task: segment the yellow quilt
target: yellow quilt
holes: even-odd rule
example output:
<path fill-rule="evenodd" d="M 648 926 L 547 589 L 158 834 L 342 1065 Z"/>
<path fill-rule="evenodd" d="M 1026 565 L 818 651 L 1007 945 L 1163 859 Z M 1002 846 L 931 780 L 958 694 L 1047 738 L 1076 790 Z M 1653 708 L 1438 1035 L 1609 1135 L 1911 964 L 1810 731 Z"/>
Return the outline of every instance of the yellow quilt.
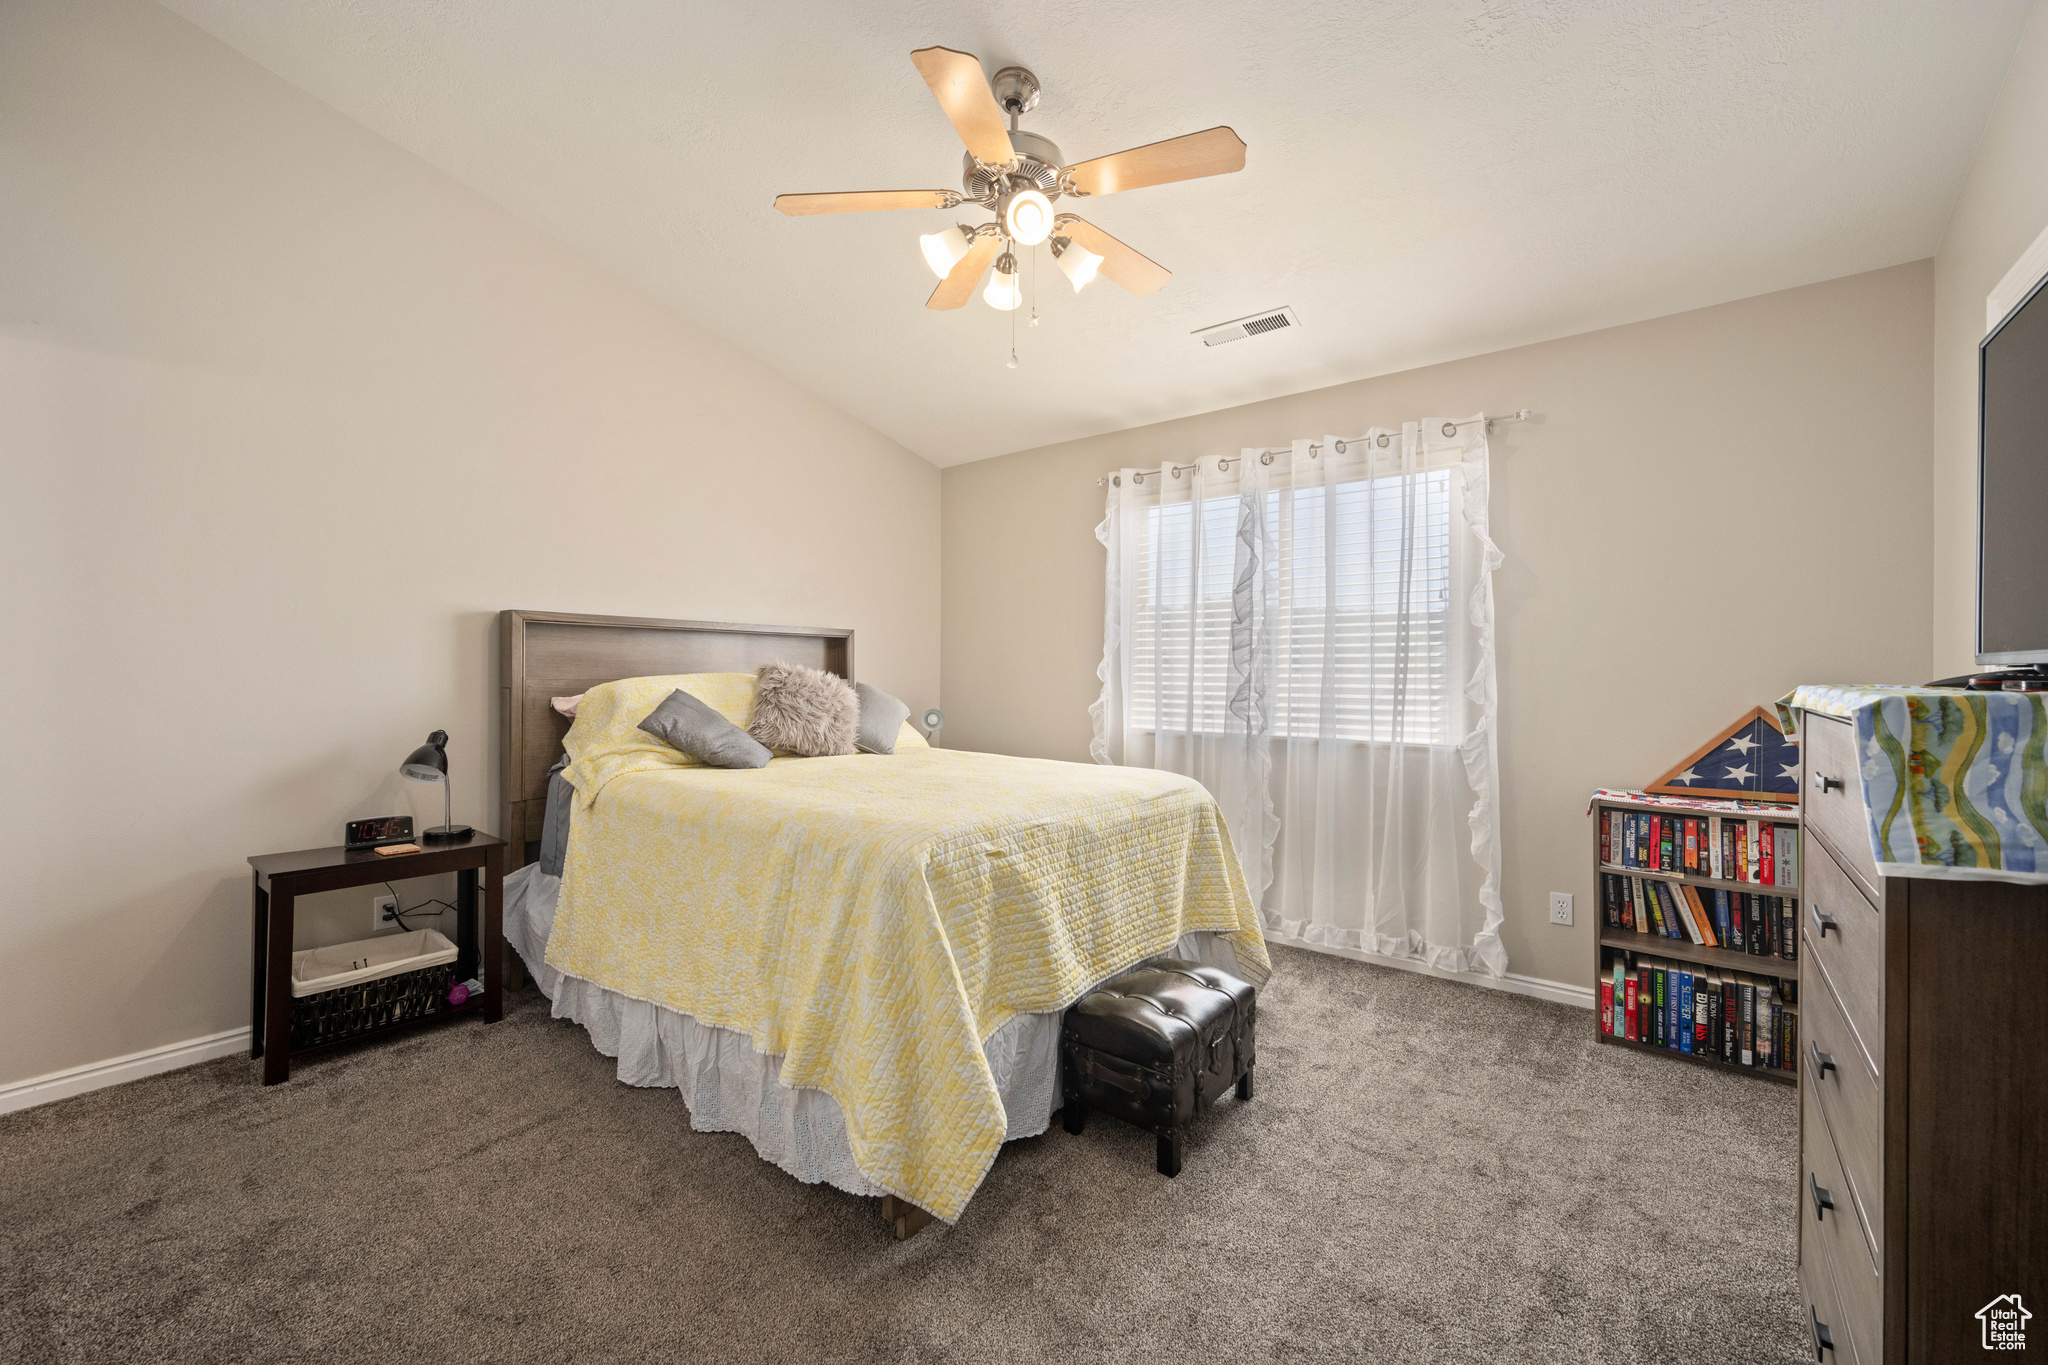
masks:
<path fill-rule="evenodd" d="M 755 771 L 627 762 L 580 794 L 547 961 L 566 973 L 746 1034 L 758 1050 L 783 1056 L 782 1083 L 827 1090 L 844 1110 L 853 1155 L 871 1181 L 947 1220 L 958 1218 L 1005 1137 L 1006 1117 L 981 1047 L 1014 1013 L 1062 1009 L 1092 984 L 1200 929 L 1228 932 L 1244 972 L 1262 982 L 1270 968 L 1253 907 L 1215 802 L 1197 782 L 1169 773 L 939 750 L 919 745 L 888 755 L 777 759 Z M 578 761 L 589 775 L 604 769 L 592 739 L 603 727 L 593 715 Z"/>

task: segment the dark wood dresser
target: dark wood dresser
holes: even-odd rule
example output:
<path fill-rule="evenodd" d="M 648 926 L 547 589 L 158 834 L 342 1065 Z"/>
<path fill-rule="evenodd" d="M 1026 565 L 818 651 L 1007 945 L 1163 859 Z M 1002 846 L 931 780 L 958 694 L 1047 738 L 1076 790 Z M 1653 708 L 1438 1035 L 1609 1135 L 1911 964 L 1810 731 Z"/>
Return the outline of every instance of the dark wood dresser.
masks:
<path fill-rule="evenodd" d="M 2018 1322 L 2035 1353 L 2048 1351 L 2048 887 L 1989 880 L 1879 877 L 1873 860 L 1852 723 L 1808 711 L 1801 717 L 1804 856 L 1800 988 L 1802 1022 L 1799 1269 L 1815 1357 L 1827 1365 L 1888 1365 L 1983 1358 L 1988 1331 Z"/>

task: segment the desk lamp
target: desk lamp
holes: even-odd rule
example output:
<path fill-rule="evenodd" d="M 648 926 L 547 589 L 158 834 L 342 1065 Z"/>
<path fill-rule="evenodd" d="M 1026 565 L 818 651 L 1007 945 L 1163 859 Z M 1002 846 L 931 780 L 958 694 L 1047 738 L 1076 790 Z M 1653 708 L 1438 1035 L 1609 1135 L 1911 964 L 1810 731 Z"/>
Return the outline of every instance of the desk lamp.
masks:
<path fill-rule="evenodd" d="M 430 734 L 426 743 L 413 751 L 401 764 L 401 774 L 408 779 L 423 782 L 440 782 L 444 790 L 444 825 L 424 830 L 422 837 L 430 841 L 454 841 L 470 838 L 474 830 L 468 825 L 455 825 L 452 821 L 452 787 L 449 780 L 446 747 L 448 736 L 446 731 L 436 730 Z"/>

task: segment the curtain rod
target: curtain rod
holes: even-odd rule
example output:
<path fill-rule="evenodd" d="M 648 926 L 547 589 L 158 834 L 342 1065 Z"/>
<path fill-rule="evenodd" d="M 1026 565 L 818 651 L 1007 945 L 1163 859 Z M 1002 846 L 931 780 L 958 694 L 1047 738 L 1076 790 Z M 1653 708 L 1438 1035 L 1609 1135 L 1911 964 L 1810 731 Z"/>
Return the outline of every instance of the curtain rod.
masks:
<path fill-rule="evenodd" d="M 1530 409 L 1524 408 L 1510 413 L 1493 415 L 1483 414 L 1478 418 L 1458 422 L 1446 421 L 1442 424 L 1443 435 L 1448 438 L 1455 437 L 1457 428 L 1482 422 L 1489 427 L 1495 422 L 1517 422 L 1529 420 L 1533 414 Z M 1349 445 L 1367 441 L 1369 434 L 1356 437 L 1334 439 L 1336 452 L 1343 455 Z M 1270 465 L 1275 454 L 1291 453 L 1292 447 L 1265 448 L 1260 453 L 1261 464 Z M 1198 466 L 1193 464 L 1169 467 L 1174 478 Z M 1219 470 L 1226 470 L 1231 462 L 1241 460 L 1243 456 L 1219 457 Z M 1383 430 L 1378 433 L 1377 444 L 1383 448 L 1389 445 L 1391 433 Z M 1114 476 L 1105 474 L 1097 479 L 1098 486 L 1108 485 Z M 1322 447 L 1322 442 L 1310 443 L 1311 459 Z M 1141 482 L 1146 471 L 1137 471 L 1133 481 Z"/>

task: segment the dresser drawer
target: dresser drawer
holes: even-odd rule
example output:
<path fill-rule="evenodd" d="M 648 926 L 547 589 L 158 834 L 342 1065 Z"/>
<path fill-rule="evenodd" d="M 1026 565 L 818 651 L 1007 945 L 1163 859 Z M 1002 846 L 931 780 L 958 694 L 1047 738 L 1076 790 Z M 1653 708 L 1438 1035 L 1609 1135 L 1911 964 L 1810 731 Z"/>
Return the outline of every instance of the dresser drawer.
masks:
<path fill-rule="evenodd" d="M 1801 952 L 1805 962 L 1834 992 L 1869 1070 L 1881 1078 L 1883 1071 L 1884 969 L 1884 918 L 1825 850 L 1816 850 L 1801 870 Z"/>
<path fill-rule="evenodd" d="M 1802 819 L 1807 832 L 1817 832 L 1836 853 L 1870 899 L 1882 904 L 1882 882 L 1871 854 L 1869 828 L 1862 795 L 1855 726 L 1850 722 L 1810 712 L 1802 712 Z M 1809 867 L 1815 860 L 1810 853 L 1803 860 Z M 1806 880 L 1805 868 L 1801 869 L 1801 882 Z"/>
<path fill-rule="evenodd" d="M 1835 1198 L 1846 1218 L 1858 1221 L 1874 1265 L 1883 1267 L 1882 1174 L 1883 1137 L 1882 1080 L 1865 1062 L 1861 1049 L 1853 1040 L 1838 1000 L 1824 981 L 1810 978 L 1800 1008 L 1805 1056 L 1800 1059 L 1803 1088 L 1816 1100 L 1826 1128 L 1818 1137 L 1809 1125 L 1806 1142 L 1832 1141 L 1846 1180 L 1846 1187 Z"/>
<path fill-rule="evenodd" d="M 1859 1365 L 1824 1255 L 1816 1239 L 1802 1232 L 1799 1274 L 1805 1306 L 1803 1326 L 1809 1334 L 1810 1357 L 1823 1365 Z"/>
<path fill-rule="evenodd" d="M 1862 1361 L 1879 1362 L 1882 1358 L 1882 1283 L 1847 1194 L 1846 1181 L 1823 1116 L 1809 1088 L 1804 1108 L 1801 1192 L 1802 1247 L 1817 1246 L 1828 1269 L 1835 1294 L 1841 1326 L 1834 1332 L 1835 1340 Z"/>

